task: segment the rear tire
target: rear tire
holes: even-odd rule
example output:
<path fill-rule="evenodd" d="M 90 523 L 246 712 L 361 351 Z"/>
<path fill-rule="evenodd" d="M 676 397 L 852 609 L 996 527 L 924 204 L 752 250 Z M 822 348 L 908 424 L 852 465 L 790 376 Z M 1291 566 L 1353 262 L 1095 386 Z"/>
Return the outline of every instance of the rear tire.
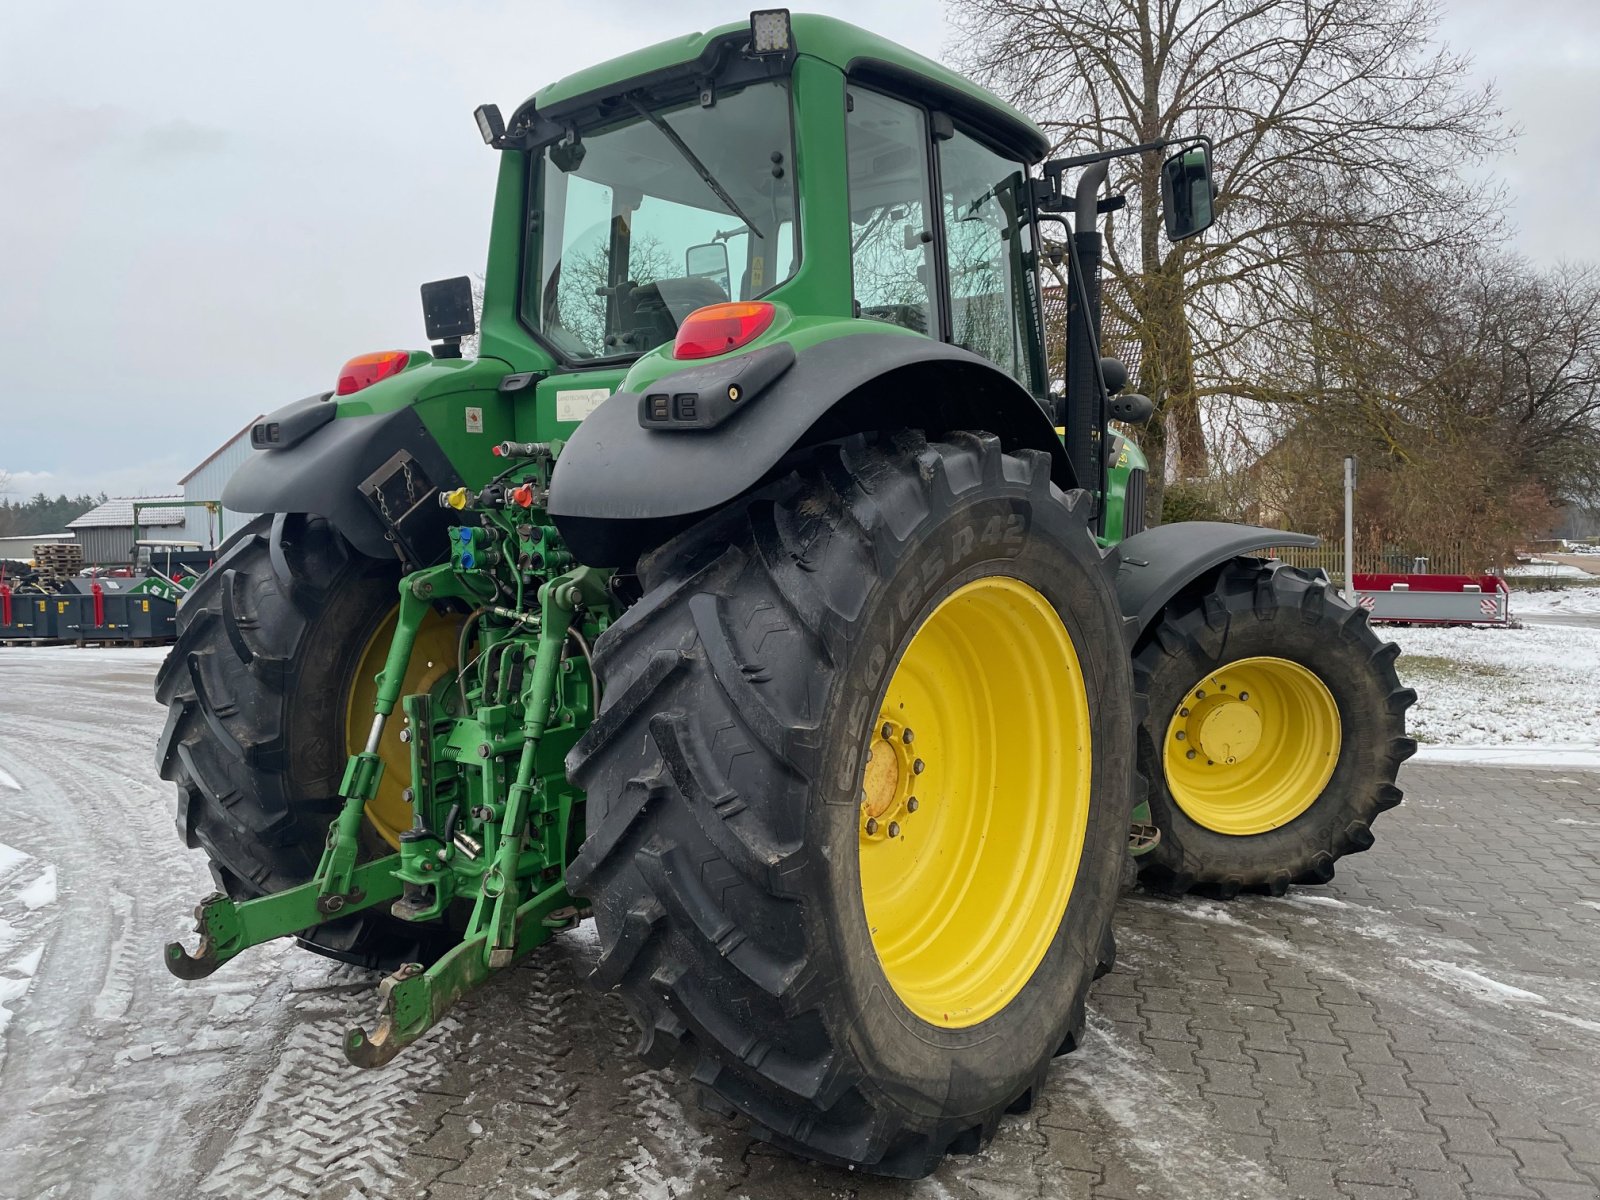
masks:
<path fill-rule="evenodd" d="M 327 826 L 341 805 L 338 791 L 347 757 L 345 710 L 363 648 L 395 605 L 399 566 L 360 556 L 325 520 L 297 513 L 258 516 L 232 540 L 177 610 L 177 640 L 156 677 L 156 698 L 170 709 L 155 757 L 161 777 L 178 784 L 177 828 L 188 847 L 204 849 L 219 889 L 239 901 L 306 883 L 320 859 Z M 407 961 L 431 962 L 454 941 L 442 925 L 412 924 L 374 909 L 316 927 L 299 938 L 308 949 L 351 964 L 390 970 Z M 365 857 L 390 851 L 371 830 Z"/>
<path fill-rule="evenodd" d="M 639 1052 L 653 1064 L 682 1063 L 718 1112 L 745 1114 L 764 1139 L 809 1158 L 897 1177 L 923 1177 L 948 1153 L 979 1150 L 1005 1113 L 1028 1108 L 1052 1057 L 1074 1048 L 1082 1034 L 1087 987 L 1113 960 L 1110 920 L 1126 845 L 1132 765 L 1132 686 L 1109 566 L 1088 530 L 1086 495 L 1054 490 L 1044 454 L 1006 455 L 988 435 L 957 434 L 931 445 L 917 435 L 825 448 L 794 474 L 703 522 L 641 563 L 645 594 L 595 645 L 605 701 L 599 717 L 568 758 L 569 776 L 587 791 L 591 834 L 566 878 L 594 907 L 602 951 L 593 982 L 620 992 L 642 1030 Z M 1020 987 L 967 1024 L 917 1015 L 887 974 L 864 910 L 863 768 L 885 696 L 912 639 L 955 590 L 992 585 L 1039 595 L 1075 650 L 1091 753 L 1077 790 L 1055 802 L 1082 806 L 1083 834 L 1062 910 L 1046 906 L 1035 967 L 1021 954 L 1011 965 Z M 950 913 L 981 921 L 1033 914 L 1025 896 L 1004 907 L 997 893 L 959 899 Z M 1006 793 L 1008 823 L 1035 819 L 1037 797 Z M 1018 680 L 987 676 L 971 692 L 1028 696 Z M 1000 641 L 959 659 L 979 675 Z M 1079 763 L 1074 752 L 1044 758 Z"/>
<path fill-rule="evenodd" d="M 1135 685 L 1149 697 L 1149 713 L 1139 731 L 1140 770 L 1149 780 L 1152 817 L 1162 836 L 1156 848 L 1140 859 L 1142 883 L 1176 895 L 1193 889 L 1226 899 L 1242 891 L 1283 893 L 1291 883 L 1326 883 L 1333 879 L 1336 859 L 1371 847 L 1376 815 L 1402 802 L 1396 780 L 1401 764 L 1416 751 L 1416 743 L 1405 735 L 1405 713 L 1417 695 L 1401 685 L 1394 666 L 1399 647 L 1381 641 L 1368 624 L 1365 610 L 1348 605 L 1324 579 L 1279 563 L 1240 558 L 1225 566 L 1209 586 L 1174 600 L 1140 641 L 1134 656 Z M 1229 823 L 1240 829 L 1273 823 L 1259 814 L 1260 791 L 1240 795 L 1234 804 L 1199 808 L 1169 776 L 1168 752 L 1195 742 L 1172 743 L 1175 717 L 1205 680 L 1225 676 L 1228 665 L 1263 659 L 1283 661 L 1291 678 L 1301 669 L 1321 683 L 1337 708 L 1337 752 L 1325 785 L 1310 788 L 1283 811 L 1302 810 L 1278 826 L 1247 834 L 1218 831 Z"/>

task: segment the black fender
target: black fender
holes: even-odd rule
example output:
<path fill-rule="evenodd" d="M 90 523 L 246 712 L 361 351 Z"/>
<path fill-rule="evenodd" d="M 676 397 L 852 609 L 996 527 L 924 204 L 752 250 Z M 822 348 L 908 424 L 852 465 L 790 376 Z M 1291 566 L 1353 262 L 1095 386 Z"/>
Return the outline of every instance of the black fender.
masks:
<path fill-rule="evenodd" d="M 1070 462 L 1043 407 L 1026 389 L 986 359 L 956 346 L 904 334 L 864 333 L 838 337 L 793 353 L 793 362 L 774 375 L 769 362 L 758 370 L 747 361 L 773 352 L 778 346 L 687 367 L 648 386 L 643 392 L 619 391 L 585 419 L 560 453 L 552 478 L 549 513 L 577 559 L 594 566 L 624 566 L 686 525 L 754 488 L 793 450 L 861 432 L 913 427 L 933 436 L 955 429 L 979 429 L 995 434 L 1006 449 L 1038 448 L 1051 456 L 1052 478 L 1062 488 L 1074 486 Z M 669 405 L 686 394 L 697 397 L 693 417 L 647 428 L 651 398 L 667 397 Z M 762 386 L 741 396 L 736 414 L 727 411 L 728 384 L 759 377 Z"/>
<path fill-rule="evenodd" d="M 258 450 L 235 472 L 220 497 L 226 508 L 245 513 L 309 513 L 324 517 L 363 554 L 384 560 L 397 556 L 414 566 L 430 563 L 448 551 L 444 532 L 450 514 L 436 503 L 438 490 L 455 488 L 462 482 L 452 463 L 412 407 L 379 414 L 333 418 L 331 402 L 315 409 L 310 397 L 269 415 L 252 429 L 252 443 Z M 307 410 L 330 416 L 308 419 Z"/>
<path fill-rule="evenodd" d="M 1119 546 L 1121 558 L 1115 585 L 1124 616 L 1137 620 L 1139 637 L 1153 624 L 1165 605 L 1189 585 L 1233 558 L 1282 546 L 1316 546 L 1320 540 L 1315 536 L 1246 525 L 1207 521 L 1193 521 L 1161 525 L 1123 540 Z"/>

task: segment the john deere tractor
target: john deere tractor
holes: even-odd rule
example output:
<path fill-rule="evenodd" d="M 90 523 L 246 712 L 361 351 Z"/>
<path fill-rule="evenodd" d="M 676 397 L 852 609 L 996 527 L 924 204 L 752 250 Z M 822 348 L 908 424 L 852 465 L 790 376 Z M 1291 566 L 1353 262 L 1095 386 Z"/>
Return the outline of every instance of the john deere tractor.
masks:
<path fill-rule="evenodd" d="M 198 948 L 167 947 L 172 972 L 193 979 L 273 937 L 386 972 L 376 1026 L 346 1034 L 349 1061 L 375 1068 L 426 1033 L 455 1001 L 560 931 L 592 916 L 601 944 L 592 982 L 627 1001 L 648 1062 L 681 1064 L 717 1111 L 744 1114 L 766 1139 L 812 1159 L 910 1178 L 981 1144 L 1037 1094 L 1052 1060 L 1081 1042 L 1087 989 L 1113 963 L 1112 912 L 1125 874 L 1169 892 L 1267 890 L 1330 879 L 1339 856 L 1367 848 L 1411 743 L 1394 654 L 1322 578 L 1278 563 L 1265 552 L 1312 538 L 1214 522 L 1143 528 L 1144 460 L 1124 433 L 1152 412 L 1098 347 L 1100 233 L 1110 158 L 1158 155 L 1168 238 L 1197 236 L 1212 220 L 1211 146 L 1201 137 L 1061 160 L 1026 117 L 948 69 L 839 21 L 776 11 L 626 55 L 546 87 L 507 118 L 485 105 L 476 124 L 501 161 L 479 326 L 465 277 L 423 287 L 431 350 L 365 353 L 343 366 L 335 386 L 263 419 L 225 504 L 262 515 L 236 536 L 179 610 L 181 633 L 156 686 L 170 713 L 157 755 L 177 789 L 180 835 L 209 855 L 219 889 L 197 908 Z M 1065 372 L 1044 353 L 1040 259 L 1050 254 L 1068 279 Z"/>

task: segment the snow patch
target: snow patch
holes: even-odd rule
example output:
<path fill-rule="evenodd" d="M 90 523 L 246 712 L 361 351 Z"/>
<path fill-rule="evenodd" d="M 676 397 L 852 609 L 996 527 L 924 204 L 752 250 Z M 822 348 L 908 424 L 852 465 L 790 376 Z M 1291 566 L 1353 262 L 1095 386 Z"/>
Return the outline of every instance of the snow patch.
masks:
<path fill-rule="evenodd" d="M 1592 577 L 1592 573 L 1570 564 L 1534 559 L 1530 563 L 1514 565 L 1499 572 L 1503 577 L 1545 579 L 1586 579 Z"/>
<path fill-rule="evenodd" d="M 1334 908 L 1346 909 L 1355 907 L 1345 901 L 1332 897 L 1301 892 L 1292 892 L 1281 898 L 1285 902 L 1302 905 L 1311 905 Z"/>
<path fill-rule="evenodd" d="M 55 903 L 58 895 L 56 869 L 53 864 L 48 864 L 38 878 L 17 893 L 17 898 L 31 911 Z"/>
<path fill-rule="evenodd" d="M 3 769 L 0 769 L 0 787 L 18 791 L 22 790 L 20 785 L 15 778 Z"/>
<path fill-rule="evenodd" d="M 1241 921 L 1218 902 L 1197 900 L 1183 905 L 1180 910 L 1185 916 L 1227 926 L 1246 927 L 1245 922 Z"/>
<path fill-rule="evenodd" d="M 0 842 L 0 876 L 4 876 L 16 867 L 29 860 L 31 855 Z"/>
<path fill-rule="evenodd" d="M 1600 1034 L 1600 1022 L 1595 1021 L 1552 1010 L 1540 1010 L 1538 1015 L 1577 1027 L 1591 1033 Z"/>
<path fill-rule="evenodd" d="M 1144 1157 L 1152 1170 L 1165 1178 L 1158 1194 L 1169 1197 L 1262 1196 L 1278 1194 L 1277 1188 L 1256 1165 L 1232 1152 L 1219 1141 L 1214 1127 L 1197 1109 L 1172 1104 L 1176 1089 L 1172 1080 L 1143 1052 L 1118 1042 L 1114 1024 L 1092 1011 L 1087 1018 L 1089 1037 L 1064 1084 L 1076 1103 L 1091 1104 L 1101 1109 L 1120 1130 L 1123 1140 Z"/>
<path fill-rule="evenodd" d="M 1408 712 L 1409 733 L 1424 744 L 1421 757 L 1427 762 L 1435 745 L 1538 748 L 1523 757 L 1527 766 L 1600 767 L 1600 629 L 1560 625 L 1531 625 L 1522 629 L 1388 625 L 1382 632 L 1402 648 L 1397 668 L 1402 681 L 1416 690 L 1420 699 Z"/>
<path fill-rule="evenodd" d="M 0 968 L 0 1051 L 4 1048 L 3 1034 L 15 1013 L 9 1006 L 26 995 L 43 957 L 44 947 L 40 946 Z"/>
<path fill-rule="evenodd" d="M 1545 1003 L 1544 996 L 1496 980 L 1458 964 L 1437 960 L 1401 959 L 1406 963 L 1434 977 L 1487 999 L 1498 1002 L 1522 1002 Z"/>
<path fill-rule="evenodd" d="M 1515 592 L 1512 597 L 1512 615 L 1523 614 L 1553 615 L 1570 614 L 1600 614 L 1600 586 L 1556 589 L 1530 592 Z"/>

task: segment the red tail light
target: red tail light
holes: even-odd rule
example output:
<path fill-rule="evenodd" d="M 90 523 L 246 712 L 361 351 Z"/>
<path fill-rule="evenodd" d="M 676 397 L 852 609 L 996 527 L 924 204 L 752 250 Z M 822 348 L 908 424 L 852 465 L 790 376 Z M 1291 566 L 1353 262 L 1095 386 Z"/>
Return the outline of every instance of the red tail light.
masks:
<path fill-rule="evenodd" d="M 681 324 L 676 335 L 673 356 L 678 359 L 694 359 L 715 356 L 743 346 L 754 340 L 772 324 L 776 314 L 775 305 L 764 302 L 729 302 L 705 306 L 690 313 Z"/>
<path fill-rule="evenodd" d="M 339 370 L 336 394 L 343 396 L 352 394 L 403 370 L 408 363 L 409 353 L 402 351 L 385 351 L 361 355 L 351 359 Z"/>

